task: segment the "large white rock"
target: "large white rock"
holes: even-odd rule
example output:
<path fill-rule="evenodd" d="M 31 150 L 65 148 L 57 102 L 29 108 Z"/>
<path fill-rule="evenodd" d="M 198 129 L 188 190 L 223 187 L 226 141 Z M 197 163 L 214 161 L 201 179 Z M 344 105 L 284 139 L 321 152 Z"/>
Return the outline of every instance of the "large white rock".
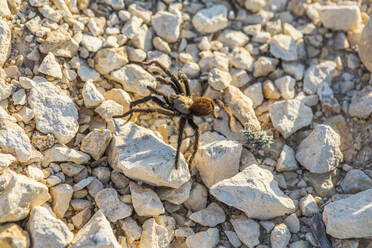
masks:
<path fill-rule="evenodd" d="M 31 235 L 33 245 L 32 248 L 40 248 L 49 247 L 62 248 L 66 247 L 72 240 L 74 236 L 72 232 L 68 228 L 66 224 L 52 215 L 49 210 L 41 206 L 37 206 L 32 209 L 28 223 L 28 229 Z"/>
<path fill-rule="evenodd" d="M 242 215 L 234 216 L 231 217 L 230 222 L 232 224 L 235 231 L 242 243 L 249 247 L 254 247 L 260 243 L 259 239 L 260 233 L 260 227 L 258 223 L 253 220 L 248 218 L 243 213 Z"/>
<path fill-rule="evenodd" d="M 180 158 L 179 168 L 175 169 L 174 165 L 175 157 L 175 149 L 169 145 L 166 144 L 150 130 L 141 127 L 133 123 L 120 120 L 113 120 L 116 124 L 116 132 L 113 137 L 108 153 L 110 165 L 116 170 L 124 173 L 127 177 L 154 185 L 159 186 L 165 186 L 173 188 L 178 188 L 188 181 L 190 177 L 188 166 L 181 153 Z"/>
<path fill-rule="evenodd" d="M 40 82 L 30 90 L 29 103 L 35 114 L 36 124 L 36 128 L 41 132 L 46 134 L 51 133 L 55 135 L 55 136 L 61 144 L 66 144 L 73 138 L 77 132 L 79 127 L 78 122 L 78 111 L 72 99 L 51 83 L 47 82 Z"/>
<path fill-rule="evenodd" d="M 152 26 L 154 29 L 157 35 L 164 39 L 165 41 L 170 42 L 175 42 L 177 41 L 180 34 L 180 26 L 182 22 L 182 17 L 180 13 L 173 13 L 165 11 L 158 11 L 152 18 Z"/>
<path fill-rule="evenodd" d="M 165 211 L 162 203 L 156 193 L 151 189 L 140 186 L 133 182 L 130 182 L 129 187 L 130 185 L 130 189 L 132 202 L 134 209 L 139 216 L 157 216 L 164 213 Z"/>
<path fill-rule="evenodd" d="M 322 6 L 318 8 L 318 12 L 323 26 L 329 29 L 334 30 L 338 30 L 347 31 L 352 30 L 358 27 L 362 23 L 362 19 L 359 6 L 355 5 L 349 5 L 351 6 L 343 5 L 345 6 L 339 5 L 332 6 Z"/>
<path fill-rule="evenodd" d="M 192 20 L 193 25 L 198 32 L 203 33 L 214 33 L 227 27 L 228 22 L 227 15 L 227 8 L 223 5 L 214 4 L 212 7 L 198 11 L 194 16 Z"/>
<path fill-rule="evenodd" d="M 11 45 L 11 31 L 7 23 L 4 19 L 0 19 L 0 66 L 2 67 L 6 61 L 10 53 Z"/>
<path fill-rule="evenodd" d="M 210 193 L 223 203 L 241 210 L 250 218 L 265 219 L 269 219 L 291 213 L 295 210 L 295 206 L 292 200 L 279 189 L 278 184 L 274 179 L 273 174 L 268 170 L 261 168 L 256 165 L 251 165 L 230 179 L 226 179 L 214 185 L 210 189 Z"/>
<path fill-rule="evenodd" d="M 313 173 L 325 173 L 330 171 L 336 168 L 343 158 L 343 155 L 340 149 L 341 142 L 339 134 L 333 130 L 330 126 L 324 125 L 317 125 L 308 137 L 305 138 L 300 144 L 297 150 L 296 154 L 296 158 L 299 163 L 307 169 Z"/>
<path fill-rule="evenodd" d="M 29 178 L 22 175 L 17 174 L 7 169 L 0 177 L 1 177 L 0 181 L 6 180 L 8 184 L 5 189 L 0 195 L 0 223 L 8 222 L 13 221 L 18 221 L 26 218 L 30 211 L 33 207 L 41 205 L 50 199 L 47 186 L 34 180 Z"/>
<path fill-rule="evenodd" d="M 1 119 L 0 124 L 1 127 L 0 132 L 0 146 L 1 150 L 5 152 L 10 153 L 16 157 L 19 162 L 25 162 L 29 160 L 32 156 L 32 146 L 29 138 L 26 134 L 24 130 L 14 122 L 10 121 L 2 121 Z M 3 116 L 7 119 L 6 115 Z"/>
<path fill-rule="evenodd" d="M 240 158 L 242 150 L 242 146 L 239 142 L 235 141 L 229 141 L 225 140 L 223 141 L 218 141 L 204 145 L 199 148 L 195 158 L 195 163 L 198 170 L 200 174 L 202 180 L 207 187 L 210 187 L 216 183 L 224 179 L 229 178 L 233 176 L 239 172 L 239 168 Z"/>
<path fill-rule="evenodd" d="M 120 219 L 123 219 L 130 216 L 132 213 L 132 207 L 128 205 L 121 201 L 120 200 L 118 194 L 116 190 L 112 188 L 107 188 L 98 192 L 95 196 L 95 200 L 97 204 L 97 205 L 104 214 L 111 222 L 115 222 Z"/>
<path fill-rule="evenodd" d="M 44 153 L 44 157 L 43 164 L 47 165 L 52 162 L 73 162 L 77 164 L 83 164 L 87 163 L 90 159 L 89 155 L 80 151 L 75 150 L 63 145 L 56 144 L 51 148 L 45 151 Z"/>
<path fill-rule="evenodd" d="M 195 222 L 200 224 L 204 226 L 214 227 L 219 224 L 225 222 L 226 217 L 224 212 L 222 208 L 217 204 L 213 202 L 206 208 L 201 210 L 190 215 L 189 218 Z"/>
<path fill-rule="evenodd" d="M 115 71 L 111 72 L 110 76 L 111 76 L 112 80 L 116 81 L 122 84 L 123 88 L 128 91 L 135 93 L 142 96 L 148 95 L 150 93 L 146 86 L 156 87 L 156 82 L 154 77 L 140 66 L 135 64 L 129 64 Z"/>
<path fill-rule="evenodd" d="M 306 106 L 298 100 L 284 100 L 280 101 L 274 103 L 269 106 L 270 117 L 274 127 L 281 133 L 284 138 L 288 137 L 303 127 L 307 126 L 311 124 L 313 117 L 312 109 Z"/>
<path fill-rule="evenodd" d="M 372 236 L 372 224 L 371 220 L 372 212 L 371 204 L 372 200 L 372 189 L 370 189 L 353 195 L 347 198 L 335 201 L 326 205 L 323 212 L 323 220 L 326 226 L 326 230 L 328 234 L 334 237 L 339 239 L 360 238 L 367 238 Z"/>
<path fill-rule="evenodd" d="M 110 224 L 102 212 L 99 209 L 93 216 L 75 236 L 70 247 L 68 248 L 79 248 L 86 247 L 84 248 L 93 247 L 102 248 L 106 247 L 115 248 L 121 248 L 120 244 L 118 243 L 112 230 Z"/>

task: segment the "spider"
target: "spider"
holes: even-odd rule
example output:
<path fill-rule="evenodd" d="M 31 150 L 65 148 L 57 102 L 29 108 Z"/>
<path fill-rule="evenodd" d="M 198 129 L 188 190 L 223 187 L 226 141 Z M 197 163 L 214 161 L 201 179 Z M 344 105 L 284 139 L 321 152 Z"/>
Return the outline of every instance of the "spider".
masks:
<path fill-rule="evenodd" d="M 171 71 L 159 62 L 155 60 L 148 62 L 135 62 L 143 66 L 147 69 L 147 66 L 155 65 L 160 68 L 163 72 L 170 77 L 170 80 L 160 77 L 155 77 L 158 82 L 170 85 L 175 93 L 168 96 L 164 93 L 150 86 L 146 88 L 152 93 L 159 96 L 149 95 L 130 103 L 130 110 L 121 115 L 113 116 L 113 118 L 122 118 L 129 115 L 129 121 L 135 112 L 142 113 L 157 113 L 172 117 L 175 116 L 180 116 L 179 125 L 179 129 L 177 146 L 175 160 L 175 168 L 178 169 L 179 163 L 180 149 L 183 139 L 183 133 L 186 123 L 187 122 L 194 131 L 195 141 L 193 148 L 193 152 L 188 163 L 191 165 L 199 146 L 200 133 L 199 128 L 193 119 L 193 116 L 205 117 L 213 114 L 216 119 L 215 106 L 216 103 L 222 107 L 228 115 L 229 119 L 229 128 L 234 131 L 232 122 L 233 118 L 230 109 L 225 106 L 221 100 L 214 100 L 206 96 L 192 98 L 190 91 L 189 81 L 186 75 L 180 70 L 178 72 L 178 76 L 174 75 Z M 150 101 L 151 101 L 158 105 L 158 108 L 132 108 L 138 105 Z"/>

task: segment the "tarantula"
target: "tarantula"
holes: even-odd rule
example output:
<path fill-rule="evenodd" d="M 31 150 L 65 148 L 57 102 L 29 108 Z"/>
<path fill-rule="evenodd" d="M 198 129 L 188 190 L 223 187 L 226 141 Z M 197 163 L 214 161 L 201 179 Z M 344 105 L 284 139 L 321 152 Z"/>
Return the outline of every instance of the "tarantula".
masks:
<path fill-rule="evenodd" d="M 216 118 L 215 109 L 215 103 L 221 106 L 229 116 L 229 123 L 230 129 L 234 130 L 232 127 L 232 120 L 233 118 L 230 110 L 219 100 L 214 100 L 208 97 L 198 97 L 192 98 L 190 91 L 189 81 L 186 75 L 180 70 L 178 72 L 178 76 L 174 75 L 171 71 L 159 62 L 154 60 L 154 61 L 136 63 L 146 67 L 154 64 L 160 68 L 170 77 L 170 81 L 162 77 L 155 77 L 158 82 L 170 85 L 175 93 L 168 96 L 165 93 L 161 92 L 150 86 L 147 87 L 150 92 L 159 96 L 156 96 L 150 95 L 137 100 L 130 103 L 130 110 L 121 115 L 113 116 L 113 118 L 122 118 L 129 115 L 130 120 L 134 112 L 143 113 L 157 113 L 169 116 L 180 116 L 178 140 L 175 161 L 175 166 L 178 170 L 179 163 L 180 149 L 183 139 L 183 133 L 186 123 L 188 123 L 194 131 L 195 140 L 193 152 L 189 160 L 189 164 L 191 164 L 199 147 L 199 141 L 200 135 L 199 128 L 193 120 L 193 116 L 207 116 L 213 114 Z M 137 105 L 148 101 L 152 101 L 161 108 L 132 108 Z M 160 95 L 163 99 L 159 98 Z"/>

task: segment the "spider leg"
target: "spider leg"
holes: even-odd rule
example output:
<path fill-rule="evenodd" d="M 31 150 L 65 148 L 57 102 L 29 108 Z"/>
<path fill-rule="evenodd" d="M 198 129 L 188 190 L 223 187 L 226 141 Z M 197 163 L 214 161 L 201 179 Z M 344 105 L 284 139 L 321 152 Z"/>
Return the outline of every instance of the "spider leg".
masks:
<path fill-rule="evenodd" d="M 194 146 L 194 150 L 189 160 L 189 165 L 191 166 L 193 160 L 195 156 L 199 146 L 199 142 L 200 136 L 199 128 L 192 119 L 188 119 L 188 122 L 193 129 L 194 129 L 195 133 L 194 132 L 195 137 Z"/>
<path fill-rule="evenodd" d="M 169 116 L 177 116 L 177 114 L 172 111 L 164 109 L 156 108 L 151 108 L 147 109 L 131 109 L 125 113 L 121 115 L 117 115 L 112 117 L 113 118 L 121 118 L 125 117 L 129 115 L 131 115 L 136 112 L 141 113 L 157 113 Z"/>
<path fill-rule="evenodd" d="M 139 104 L 147 102 L 152 100 L 153 102 L 166 109 L 168 109 L 169 108 L 166 103 L 165 103 L 161 100 L 158 97 L 149 95 L 150 96 L 147 96 L 137 100 L 130 103 L 130 108 L 131 108 Z"/>
<path fill-rule="evenodd" d="M 186 92 L 186 96 L 191 96 L 190 88 L 190 84 L 188 79 L 184 72 L 181 70 L 179 70 L 178 73 L 178 77 L 183 84 L 184 84 Z"/>
<path fill-rule="evenodd" d="M 229 118 L 229 128 L 230 128 L 232 132 L 237 133 L 233 125 L 233 122 L 234 118 L 231 112 L 230 108 L 229 108 L 226 106 L 224 104 L 221 100 L 217 99 L 216 98 L 216 103 L 222 107 L 228 116 Z"/>
<path fill-rule="evenodd" d="M 178 169 L 179 165 L 180 148 L 181 148 L 183 137 L 183 132 L 185 127 L 186 121 L 186 119 L 182 117 L 181 118 L 179 124 L 179 129 L 178 140 L 176 153 L 175 164 L 175 168 Z"/>
<path fill-rule="evenodd" d="M 146 62 L 142 62 L 142 64 L 146 65 L 150 65 L 154 64 L 158 67 L 162 69 L 171 79 L 172 81 L 176 86 L 180 92 L 181 93 L 185 93 L 183 88 L 180 83 L 177 77 L 166 67 L 158 61 L 156 60 L 151 60 L 153 61 Z"/>
<path fill-rule="evenodd" d="M 155 79 L 161 83 L 166 84 L 171 86 L 174 91 L 178 94 L 182 94 L 181 93 L 178 89 L 174 83 L 164 78 L 160 77 L 156 77 L 157 78 Z"/>
<path fill-rule="evenodd" d="M 170 102 L 168 96 L 164 93 L 160 91 L 159 91 L 156 89 L 150 86 L 147 86 L 147 87 L 152 93 L 157 94 L 163 97 L 165 101 L 169 106 L 170 104 Z"/>

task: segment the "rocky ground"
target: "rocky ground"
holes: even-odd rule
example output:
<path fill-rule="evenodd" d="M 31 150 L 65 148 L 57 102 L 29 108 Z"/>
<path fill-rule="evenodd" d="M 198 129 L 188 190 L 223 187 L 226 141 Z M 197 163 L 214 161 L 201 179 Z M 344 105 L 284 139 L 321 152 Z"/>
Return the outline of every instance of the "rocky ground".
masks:
<path fill-rule="evenodd" d="M 311 229 L 313 216 L 320 212 L 332 247 L 343 248 L 372 247 L 372 175 L 372 21 L 367 18 L 372 12 L 370 1 L 250 0 L 241 1 L 195 0 L 183 1 L 77 0 L 0 0 L 0 171 L 0 247 L 116 247 L 158 248 L 162 247 L 217 248 L 243 247 L 304 248 L 318 246 L 317 233 Z M 156 115 L 138 115 L 132 123 L 111 117 L 128 111 L 130 102 L 149 94 L 148 85 L 170 94 L 173 89 L 156 81 L 157 68 L 146 68 L 134 62 L 157 60 L 174 72 L 181 68 L 190 79 L 192 95 L 221 99 L 231 110 L 236 120 L 234 126 L 238 131 L 251 124 L 274 137 L 270 148 L 254 149 L 244 133 L 230 131 L 227 115 L 221 107 L 217 117 L 195 118 L 201 133 L 201 144 L 193 165 L 186 164 L 194 143 L 194 132 L 190 126 L 185 129 L 180 168 L 174 169 L 174 158 L 178 132 L 177 119 Z"/>

